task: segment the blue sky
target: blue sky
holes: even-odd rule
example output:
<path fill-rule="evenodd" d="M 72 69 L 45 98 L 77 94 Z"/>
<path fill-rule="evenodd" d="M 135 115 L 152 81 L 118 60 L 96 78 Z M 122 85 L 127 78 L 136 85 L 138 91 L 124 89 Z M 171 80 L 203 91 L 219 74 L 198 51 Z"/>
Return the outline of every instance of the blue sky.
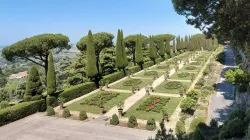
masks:
<path fill-rule="evenodd" d="M 113 33 L 115 36 L 118 29 L 123 29 L 125 36 L 131 34 L 141 33 L 145 35 L 170 33 L 176 35 L 195 34 L 200 32 L 199 30 L 186 24 L 185 17 L 175 14 L 171 0 L 0 0 L 0 17 L 1 21 L 0 26 L 0 39 L 1 37 L 0 45 L 9 45 L 27 37 L 30 37 L 34 35 L 45 33 L 61 33 L 67 35 L 70 39 L 72 43 L 76 43 L 82 37 L 86 35 L 89 29 L 94 33 L 103 31 Z"/>

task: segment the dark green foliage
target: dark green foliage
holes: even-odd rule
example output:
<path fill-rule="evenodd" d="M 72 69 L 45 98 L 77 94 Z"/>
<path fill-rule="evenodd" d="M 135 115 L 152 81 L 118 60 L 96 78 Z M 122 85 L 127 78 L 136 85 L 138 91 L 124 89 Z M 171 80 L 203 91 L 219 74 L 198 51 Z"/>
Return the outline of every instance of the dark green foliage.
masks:
<path fill-rule="evenodd" d="M 248 126 L 247 139 L 248 140 L 250 140 L 250 126 Z"/>
<path fill-rule="evenodd" d="M 84 100 L 84 102 L 80 103 L 81 105 L 88 104 L 86 105 L 91 105 L 100 107 L 102 105 L 106 103 L 110 100 L 120 95 L 119 93 L 103 92 L 105 93 L 102 93 L 93 97 L 89 99 Z"/>
<path fill-rule="evenodd" d="M 86 111 L 82 110 L 81 112 L 80 110 L 79 116 L 79 120 L 81 120 L 82 121 L 87 119 L 88 118 L 87 115 Z"/>
<path fill-rule="evenodd" d="M 227 125 L 228 131 L 229 132 L 231 137 L 239 136 L 243 136 L 245 133 L 245 128 L 244 123 L 241 119 L 237 118 L 233 118 L 235 119 L 229 121 Z"/>
<path fill-rule="evenodd" d="M 103 78 L 100 82 L 103 87 L 108 81 L 109 84 L 114 82 L 118 80 L 123 78 L 124 77 L 124 73 L 120 72 L 116 72 L 111 74 L 110 74 L 103 77 Z"/>
<path fill-rule="evenodd" d="M 7 89 L 3 88 L 0 88 L 0 102 L 3 101 L 9 101 L 10 99 L 9 93 L 8 93 Z"/>
<path fill-rule="evenodd" d="M 49 96 L 49 94 L 46 98 L 46 102 L 47 106 L 51 106 L 54 107 L 58 105 L 57 100 L 57 98 L 53 96 Z"/>
<path fill-rule="evenodd" d="M 246 116 L 245 111 L 241 109 L 235 108 L 235 110 L 234 108 L 230 114 L 229 113 L 228 120 L 232 120 L 236 118 L 238 118 L 242 120 L 244 120 L 245 116 Z"/>
<path fill-rule="evenodd" d="M 0 104 L 0 110 L 6 108 L 10 106 L 8 102 L 6 101 L 1 101 Z"/>
<path fill-rule="evenodd" d="M 184 122 L 180 121 L 178 121 L 175 128 L 175 132 L 179 140 L 180 139 L 181 139 L 186 132 L 185 126 Z"/>
<path fill-rule="evenodd" d="M 215 136 L 213 136 L 208 140 L 219 140 L 219 138 L 216 134 Z"/>
<path fill-rule="evenodd" d="M 154 118 L 149 119 L 151 120 L 147 120 L 146 129 L 151 131 L 156 129 L 156 124 Z"/>
<path fill-rule="evenodd" d="M 50 116 L 55 115 L 55 112 L 53 107 L 49 106 L 48 105 L 46 112 L 47 112 L 47 116 Z"/>
<path fill-rule="evenodd" d="M 166 44 L 164 45 L 166 45 L 165 49 L 167 54 L 170 55 L 171 51 L 170 44 L 170 42 L 166 42 Z"/>
<path fill-rule="evenodd" d="M 214 119 L 213 118 L 210 122 L 210 126 L 213 127 L 218 127 L 218 122 Z"/>
<path fill-rule="evenodd" d="M 39 95 L 40 97 L 43 91 L 43 86 L 41 81 L 40 78 L 38 71 L 34 65 L 30 70 L 28 74 L 28 77 L 26 85 L 26 91 L 24 96 L 24 100 L 27 101 L 29 101 L 34 100 L 38 98 L 39 100 Z M 34 99 L 31 98 L 34 97 Z"/>
<path fill-rule="evenodd" d="M 142 83 L 142 80 L 140 79 L 131 79 L 129 80 L 124 82 L 123 85 L 124 86 L 134 86 L 138 85 Z"/>
<path fill-rule="evenodd" d="M 1 126 L 8 123 L 12 122 L 25 117 L 32 114 L 37 112 L 39 111 L 43 111 L 44 104 L 44 100 L 38 100 L 40 101 L 35 101 L 19 103 L 19 104 L 13 106 L 0 110 L 0 126 Z"/>
<path fill-rule="evenodd" d="M 137 35 L 136 47 L 135 52 L 135 59 L 136 63 L 140 66 L 141 69 L 143 69 L 143 57 L 142 46 L 141 35 Z"/>
<path fill-rule="evenodd" d="M 159 51 L 160 52 L 158 52 L 160 56 L 164 59 L 166 58 L 164 58 L 165 54 L 165 49 L 163 40 L 160 41 Z"/>
<path fill-rule="evenodd" d="M 216 57 L 216 61 L 220 62 L 222 64 L 226 63 L 225 62 L 225 52 L 223 52 L 219 53 Z"/>
<path fill-rule="evenodd" d="M 153 61 L 154 61 L 155 64 L 155 58 L 156 60 L 157 54 L 156 47 L 152 38 L 152 36 L 150 36 L 149 39 L 149 54 L 148 54 L 150 59 Z"/>
<path fill-rule="evenodd" d="M 149 62 L 145 62 L 143 65 L 143 68 L 147 68 L 153 66 L 154 64 L 154 62 L 152 61 L 147 61 Z M 157 61 L 157 60 L 156 59 L 156 61 Z"/>
<path fill-rule="evenodd" d="M 156 63 L 159 63 L 164 61 L 164 59 L 162 58 L 157 58 L 156 61 Z M 165 59 L 165 56 L 164 57 Z"/>
<path fill-rule="evenodd" d="M 123 34 L 121 30 L 118 30 L 117 38 L 116 47 L 116 67 L 119 69 L 123 69 L 128 65 L 127 56 L 125 50 L 125 48 L 123 38 Z"/>
<path fill-rule="evenodd" d="M 188 97 L 189 97 L 194 100 L 197 100 L 199 96 L 198 93 L 199 93 L 197 89 L 192 89 L 188 91 L 186 95 Z"/>
<path fill-rule="evenodd" d="M 174 135 L 170 133 L 168 133 L 165 127 L 165 124 L 163 119 L 160 123 L 160 128 L 157 132 L 157 133 L 154 138 L 150 138 L 147 140 L 175 140 Z"/>
<path fill-rule="evenodd" d="M 230 138 L 230 133 L 229 133 L 227 125 L 223 125 L 220 131 L 220 136 L 223 140 L 224 139 Z"/>
<path fill-rule="evenodd" d="M 93 78 L 97 76 L 98 72 L 96 64 L 96 57 L 94 45 L 94 41 L 93 38 L 92 33 L 89 29 L 88 36 L 87 46 L 86 55 L 86 64 L 85 68 L 86 70 L 86 74 L 89 78 Z"/>
<path fill-rule="evenodd" d="M 139 112 L 139 110 L 143 111 L 150 112 L 150 111 L 159 113 L 162 112 L 163 108 L 164 110 L 164 106 L 168 103 L 166 102 L 169 102 L 170 98 L 159 97 L 155 97 L 153 96 L 148 98 L 141 104 L 140 104 L 138 108 L 135 109 L 138 110 Z"/>
<path fill-rule="evenodd" d="M 1 68 L 0 66 L 0 88 L 2 88 L 6 85 L 8 81 Z"/>
<path fill-rule="evenodd" d="M 136 117 L 132 115 L 131 117 L 130 115 L 127 126 L 130 128 L 134 128 L 137 127 L 138 124 L 137 121 Z"/>
<path fill-rule="evenodd" d="M 63 110 L 62 116 L 63 118 L 67 118 L 71 116 L 69 109 L 65 108 Z"/>
<path fill-rule="evenodd" d="M 250 109 L 249 107 L 246 111 L 246 116 L 244 120 L 249 123 L 250 121 Z"/>
<path fill-rule="evenodd" d="M 189 128 L 191 132 L 196 130 L 197 127 L 201 124 L 205 122 L 205 119 L 203 117 L 200 117 L 193 119 L 190 125 L 190 128 Z"/>
<path fill-rule="evenodd" d="M 61 93 L 59 94 L 58 99 L 59 100 L 64 100 L 66 102 L 79 97 L 88 93 L 96 89 L 96 87 L 94 83 L 92 82 L 85 82 L 87 83 L 80 84 L 69 88 L 65 90 Z"/>
<path fill-rule="evenodd" d="M 113 114 L 112 117 L 112 119 L 110 119 L 110 124 L 113 125 L 118 125 L 119 123 L 119 119 L 117 115 L 115 114 Z"/>
<path fill-rule="evenodd" d="M 54 63 L 53 57 L 51 51 L 48 58 L 48 65 L 47 80 L 47 94 L 49 95 L 53 95 L 55 93 L 56 89 L 56 77 Z"/>
<path fill-rule="evenodd" d="M 205 138 L 202 132 L 199 128 L 197 128 L 192 135 L 192 140 L 205 140 Z"/>

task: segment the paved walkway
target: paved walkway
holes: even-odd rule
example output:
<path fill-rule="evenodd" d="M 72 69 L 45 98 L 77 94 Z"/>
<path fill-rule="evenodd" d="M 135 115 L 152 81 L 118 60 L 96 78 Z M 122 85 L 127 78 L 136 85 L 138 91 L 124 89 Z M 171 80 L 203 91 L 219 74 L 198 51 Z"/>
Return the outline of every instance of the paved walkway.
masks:
<path fill-rule="evenodd" d="M 216 94 L 212 96 L 211 101 L 208 112 L 208 120 L 214 118 L 221 124 L 226 120 L 228 115 L 231 111 L 234 103 L 234 88 L 231 84 L 227 83 L 223 75 L 225 71 L 230 70 L 228 69 L 234 68 L 235 64 L 236 64 L 235 59 L 233 52 L 231 48 L 226 48 L 225 51 L 225 63 L 224 68 L 217 83 L 217 87 L 216 88 L 217 92 Z"/>
<path fill-rule="evenodd" d="M 4 126 L 0 127 L 0 140 L 146 140 L 149 136 L 153 136 L 155 132 L 146 131 L 144 130 L 132 129 L 124 127 L 110 126 L 92 122 L 83 122 L 74 120 L 51 117 L 44 116 L 42 113 L 37 113 L 17 121 Z"/>

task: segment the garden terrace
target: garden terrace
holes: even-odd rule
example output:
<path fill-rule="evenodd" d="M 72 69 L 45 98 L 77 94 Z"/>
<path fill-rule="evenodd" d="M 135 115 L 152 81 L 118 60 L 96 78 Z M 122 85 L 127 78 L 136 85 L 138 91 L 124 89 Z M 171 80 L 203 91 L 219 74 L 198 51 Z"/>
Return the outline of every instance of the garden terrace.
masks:
<path fill-rule="evenodd" d="M 99 114 L 100 112 L 99 108 L 103 101 L 103 103 L 104 107 L 106 111 L 107 111 L 113 107 L 117 105 L 131 95 L 133 94 L 129 93 L 119 93 L 104 91 L 100 91 L 83 99 L 73 103 L 67 106 L 68 109 L 74 111 L 78 111 L 85 110 L 85 111 L 90 113 Z"/>
<path fill-rule="evenodd" d="M 191 82 L 182 82 L 177 80 L 175 81 L 165 81 L 158 86 L 156 87 L 154 92 L 159 93 L 174 94 L 178 94 L 180 93 L 180 89 L 181 91 L 184 87 L 189 88 L 191 86 Z"/>
<path fill-rule="evenodd" d="M 181 100 L 181 98 L 168 97 L 154 96 L 147 96 L 143 98 L 129 109 L 129 110 L 125 112 L 125 117 L 130 117 L 128 116 L 134 115 L 136 118 L 144 120 L 148 120 L 152 118 L 153 118 L 157 121 L 160 121 L 162 118 L 162 110 L 163 110 L 168 114 L 169 118 L 170 118 L 172 114 L 178 105 Z"/>
<path fill-rule="evenodd" d="M 119 82 L 120 83 L 116 83 L 116 84 L 111 86 L 110 88 L 115 89 L 130 90 L 132 89 L 132 84 L 135 88 L 139 88 L 140 89 L 147 86 L 148 84 L 152 84 L 153 80 L 154 79 L 142 79 L 144 80 L 137 78 L 126 78 L 126 79 Z"/>

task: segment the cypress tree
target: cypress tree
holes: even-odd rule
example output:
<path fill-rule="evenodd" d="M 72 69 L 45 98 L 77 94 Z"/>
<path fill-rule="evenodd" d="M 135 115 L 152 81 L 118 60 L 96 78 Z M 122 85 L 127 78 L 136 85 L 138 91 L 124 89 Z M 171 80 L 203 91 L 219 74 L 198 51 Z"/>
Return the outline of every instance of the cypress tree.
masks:
<path fill-rule="evenodd" d="M 29 101 L 39 99 L 41 99 L 41 97 L 43 90 L 43 86 L 37 69 L 34 65 L 29 71 L 27 80 L 26 85 L 26 89 L 25 93 L 24 98 L 25 101 Z"/>
<path fill-rule="evenodd" d="M 165 45 L 166 47 L 165 46 L 166 50 L 166 52 L 169 56 L 171 52 L 170 44 L 171 43 L 167 41 Z"/>
<path fill-rule="evenodd" d="M 149 42 L 149 57 L 153 62 L 154 60 L 154 65 L 156 63 L 155 58 L 156 60 L 156 54 L 157 56 L 156 52 L 156 48 L 154 44 L 154 42 L 152 38 L 152 36 L 150 36 L 149 39 L 150 39 Z"/>
<path fill-rule="evenodd" d="M 122 55 L 123 56 L 123 68 L 125 73 L 125 68 L 128 66 L 127 52 L 126 54 L 125 43 L 124 44 L 123 31 L 121 30 L 121 46 L 122 46 L 122 52 L 124 53 Z M 124 73 L 124 74 L 126 74 Z"/>
<path fill-rule="evenodd" d="M 181 44 L 180 36 L 178 36 L 176 40 L 177 42 L 176 43 L 176 47 L 177 51 L 180 51 L 181 50 L 181 46 L 180 42 Z"/>
<path fill-rule="evenodd" d="M 161 38 L 159 49 L 159 54 L 164 60 L 165 53 L 164 46 L 164 42 Z"/>
<path fill-rule="evenodd" d="M 125 76 L 126 74 L 125 68 L 127 67 L 128 63 L 127 57 L 125 49 L 124 39 L 123 38 L 123 34 L 122 30 L 118 30 L 117 38 L 116 47 L 116 67 L 121 70 L 122 69 L 124 73 Z"/>
<path fill-rule="evenodd" d="M 53 95 L 55 93 L 56 89 L 56 77 L 54 63 L 52 53 L 50 52 L 48 59 L 48 65 L 47 80 L 47 94 L 49 95 Z"/>
<path fill-rule="evenodd" d="M 0 66 L 0 88 L 3 88 L 7 83 L 7 79 L 2 70 Z"/>
<path fill-rule="evenodd" d="M 172 49 L 175 54 L 177 52 L 176 43 L 176 39 L 173 40 L 173 45 Z"/>
<path fill-rule="evenodd" d="M 87 77 L 89 77 L 92 81 L 94 77 L 95 79 L 95 83 L 98 88 L 99 84 L 98 77 L 98 72 L 96 64 L 96 58 L 94 46 L 93 38 L 91 30 L 89 30 L 88 35 L 87 47 L 86 54 L 86 64 L 85 68 Z"/>
<path fill-rule="evenodd" d="M 143 68 L 143 57 L 142 48 L 141 35 L 137 35 L 136 47 L 135 51 L 136 57 L 136 62 L 140 67 L 142 71 Z"/>

